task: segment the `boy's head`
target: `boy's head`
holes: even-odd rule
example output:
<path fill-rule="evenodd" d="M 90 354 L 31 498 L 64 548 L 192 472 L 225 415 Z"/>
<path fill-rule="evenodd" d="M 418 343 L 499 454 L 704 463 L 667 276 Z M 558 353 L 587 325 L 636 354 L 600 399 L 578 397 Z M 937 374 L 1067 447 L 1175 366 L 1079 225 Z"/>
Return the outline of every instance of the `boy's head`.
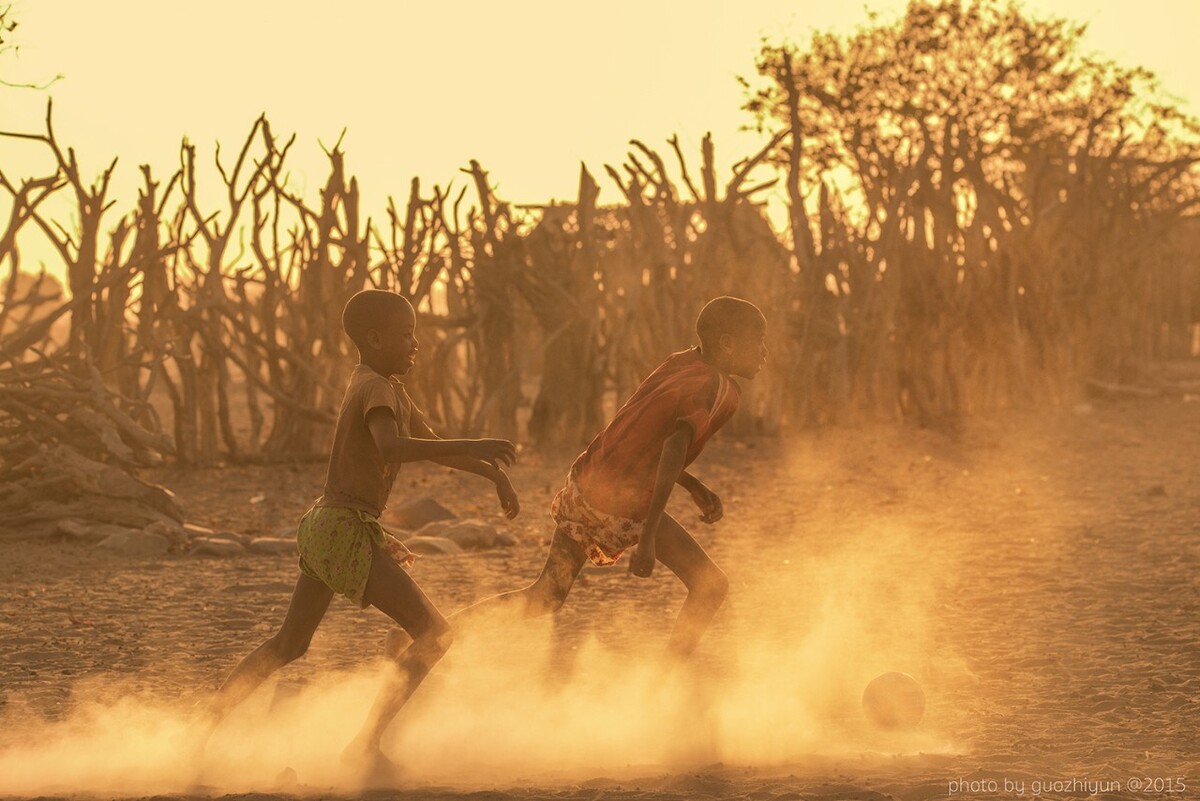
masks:
<path fill-rule="evenodd" d="M 696 333 L 701 345 L 701 352 L 717 367 L 738 376 L 752 378 L 759 372 L 767 356 L 765 341 L 766 319 L 758 307 L 746 300 L 727 296 L 722 296 L 709 301 L 702 309 L 696 320 Z"/>
<path fill-rule="evenodd" d="M 405 374 L 413 365 L 418 346 L 415 334 L 416 314 L 408 300 L 397 293 L 374 289 L 358 291 L 348 300 L 342 314 L 342 327 L 358 348 L 361 362 L 384 375 Z"/>

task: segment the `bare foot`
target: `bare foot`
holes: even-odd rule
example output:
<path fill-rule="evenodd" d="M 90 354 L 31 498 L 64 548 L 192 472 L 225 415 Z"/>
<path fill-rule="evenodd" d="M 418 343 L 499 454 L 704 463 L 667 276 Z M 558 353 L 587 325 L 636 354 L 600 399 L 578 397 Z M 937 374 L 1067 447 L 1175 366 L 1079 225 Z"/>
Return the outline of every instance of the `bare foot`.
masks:
<path fill-rule="evenodd" d="M 206 786 L 204 782 L 206 749 L 210 739 L 219 722 L 219 718 L 208 703 L 202 702 L 194 706 L 187 717 L 184 727 L 178 734 L 176 746 L 182 772 L 182 777 L 190 792 L 205 794 Z"/>
<path fill-rule="evenodd" d="M 183 735 L 182 748 L 188 758 L 198 763 L 203 760 L 206 747 L 214 731 L 222 718 L 209 701 L 200 701 L 193 705 L 188 715 Z"/>
<path fill-rule="evenodd" d="M 393 788 L 399 785 L 403 778 L 404 773 L 400 766 L 384 754 L 378 745 L 369 745 L 360 740 L 356 740 L 343 751 L 341 760 L 356 773 L 364 788 Z"/>

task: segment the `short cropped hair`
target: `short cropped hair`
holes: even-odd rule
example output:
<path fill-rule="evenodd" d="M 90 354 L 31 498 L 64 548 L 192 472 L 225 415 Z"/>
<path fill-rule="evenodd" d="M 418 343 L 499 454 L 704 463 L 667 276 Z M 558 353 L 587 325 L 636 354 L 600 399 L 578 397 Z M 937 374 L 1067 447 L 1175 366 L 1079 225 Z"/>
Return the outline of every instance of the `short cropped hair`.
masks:
<path fill-rule="evenodd" d="M 365 289 L 356 293 L 347 301 L 342 314 L 341 321 L 343 329 L 353 342 L 360 348 L 365 347 L 367 331 L 381 327 L 386 319 L 406 306 L 411 308 L 409 301 L 401 295 L 390 291 L 375 289 Z"/>
<path fill-rule="evenodd" d="M 696 319 L 695 331 L 703 349 L 714 348 L 722 334 L 738 334 L 750 329 L 758 330 L 764 328 L 766 324 L 765 317 L 756 305 L 743 299 L 727 296 L 721 296 L 709 301 L 702 309 Z"/>

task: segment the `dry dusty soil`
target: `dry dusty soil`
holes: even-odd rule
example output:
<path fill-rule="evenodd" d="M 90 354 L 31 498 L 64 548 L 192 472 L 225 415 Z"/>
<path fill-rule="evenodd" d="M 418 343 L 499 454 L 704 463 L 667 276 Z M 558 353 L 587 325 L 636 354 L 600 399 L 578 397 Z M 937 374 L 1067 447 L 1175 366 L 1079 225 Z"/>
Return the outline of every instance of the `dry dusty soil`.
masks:
<path fill-rule="evenodd" d="M 664 568 L 642 581 L 617 568 L 588 570 L 551 626 L 503 623 L 460 639 L 402 716 L 384 745 L 409 772 L 394 788 L 362 791 L 330 765 L 369 704 L 387 620 L 336 598 L 306 657 L 282 671 L 193 767 L 171 752 L 189 707 L 219 685 L 236 660 L 272 633 L 283 617 L 297 572 L 294 556 L 125 558 L 65 542 L 0 544 L 0 796 L 321 797 L 523 799 L 917 799 L 946 797 L 1189 798 L 1200 788 L 1200 401 L 1173 399 L 1109 403 L 970 422 L 953 432 L 868 427 L 779 439 L 716 440 L 695 469 L 725 499 L 725 520 L 705 527 L 683 496 L 670 507 L 731 579 L 731 595 L 689 668 L 666 674 L 656 662 L 686 591 Z M 464 517 L 483 517 L 517 536 L 516 547 L 419 560 L 412 574 L 444 612 L 532 580 L 540 570 L 550 530 L 547 509 L 570 459 L 530 456 L 511 471 L 524 507 L 517 521 L 503 521 L 487 484 L 440 468 L 405 467 L 392 499 L 429 494 Z M 153 477 L 175 490 L 190 520 L 217 529 L 291 536 L 295 521 L 321 489 L 323 464 L 163 472 Z M 925 717 L 912 731 L 884 732 L 865 722 L 858 699 L 867 680 L 888 669 L 912 673 L 927 694 Z"/>

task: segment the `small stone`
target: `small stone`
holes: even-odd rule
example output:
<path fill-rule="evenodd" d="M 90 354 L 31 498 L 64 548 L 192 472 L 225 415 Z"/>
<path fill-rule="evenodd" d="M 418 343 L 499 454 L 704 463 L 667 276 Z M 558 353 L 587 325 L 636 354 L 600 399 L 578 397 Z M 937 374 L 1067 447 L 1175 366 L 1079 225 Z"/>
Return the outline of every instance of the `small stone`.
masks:
<path fill-rule="evenodd" d="M 494 526 L 480 519 L 469 519 L 446 523 L 436 535 L 425 530 L 431 527 L 426 526 L 417 533 L 421 536 L 439 536 L 453 541 L 465 550 L 481 550 L 495 547 L 497 540 L 497 531 Z"/>
<path fill-rule="evenodd" d="M 244 547 L 248 546 L 252 538 L 247 535 L 225 530 L 227 531 L 221 531 L 211 535 L 210 538 L 215 539 L 226 540 L 238 543 Z"/>
<path fill-rule="evenodd" d="M 183 524 L 183 531 L 189 538 L 212 537 L 214 533 L 212 529 L 194 524 L 188 523 Z"/>
<path fill-rule="evenodd" d="M 220 557 L 229 557 L 242 555 L 246 553 L 246 549 L 241 543 L 234 540 L 210 537 L 204 537 L 194 540 L 189 554 L 193 556 L 206 555 Z"/>
<path fill-rule="evenodd" d="M 271 537 L 259 537 L 251 540 L 248 547 L 251 552 L 262 554 L 297 554 L 297 544 L 295 539 Z"/>
<path fill-rule="evenodd" d="M 414 553 L 422 555 L 453 555 L 462 553 L 463 549 L 454 541 L 443 537 L 433 536 L 413 536 L 404 541 L 405 546 Z"/>
<path fill-rule="evenodd" d="M 138 530 L 128 530 L 120 533 L 114 533 L 97 543 L 96 547 L 117 552 L 129 556 L 150 556 L 163 555 L 169 550 L 170 544 L 166 538 L 156 534 Z"/>
<path fill-rule="evenodd" d="M 408 530 L 415 531 L 434 521 L 455 519 L 456 515 L 437 501 L 429 497 L 421 497 L 405 503 L 391 511 L 389 518 L 389 522 L 398 527 Z"/>
<path fill-rule="evenodd" d="M 165 521 L 156 521 L 151 523 L 143 529 L 144 532 L 158 535 L 163 537 L 174 547 L 183 547 L 187 545 L 188 539 L 183 528 L 177 524 L 169 523 Z"/>
<path fill-rule="evenodd" d="M 413 536 L 442 537 L 445 531 L 455 524 L 456 520 L 440 520 L 426 524 L 414 532 Z"/>
<path fill-rule="evenodd" d="M 1161 484 L 1151 485 L 1145 492 L 1145 495 L 1149 497 L 1165 497 L 1167 493 L 1165 486 Z"/>
<path fill-rule="evenodd" d="M 72 518 L 65 518 L 57 521 L 56 527 L 57 531 L 78 540 L 96 543 L 116 535 L 140 531 L 129 527 Z"/>

